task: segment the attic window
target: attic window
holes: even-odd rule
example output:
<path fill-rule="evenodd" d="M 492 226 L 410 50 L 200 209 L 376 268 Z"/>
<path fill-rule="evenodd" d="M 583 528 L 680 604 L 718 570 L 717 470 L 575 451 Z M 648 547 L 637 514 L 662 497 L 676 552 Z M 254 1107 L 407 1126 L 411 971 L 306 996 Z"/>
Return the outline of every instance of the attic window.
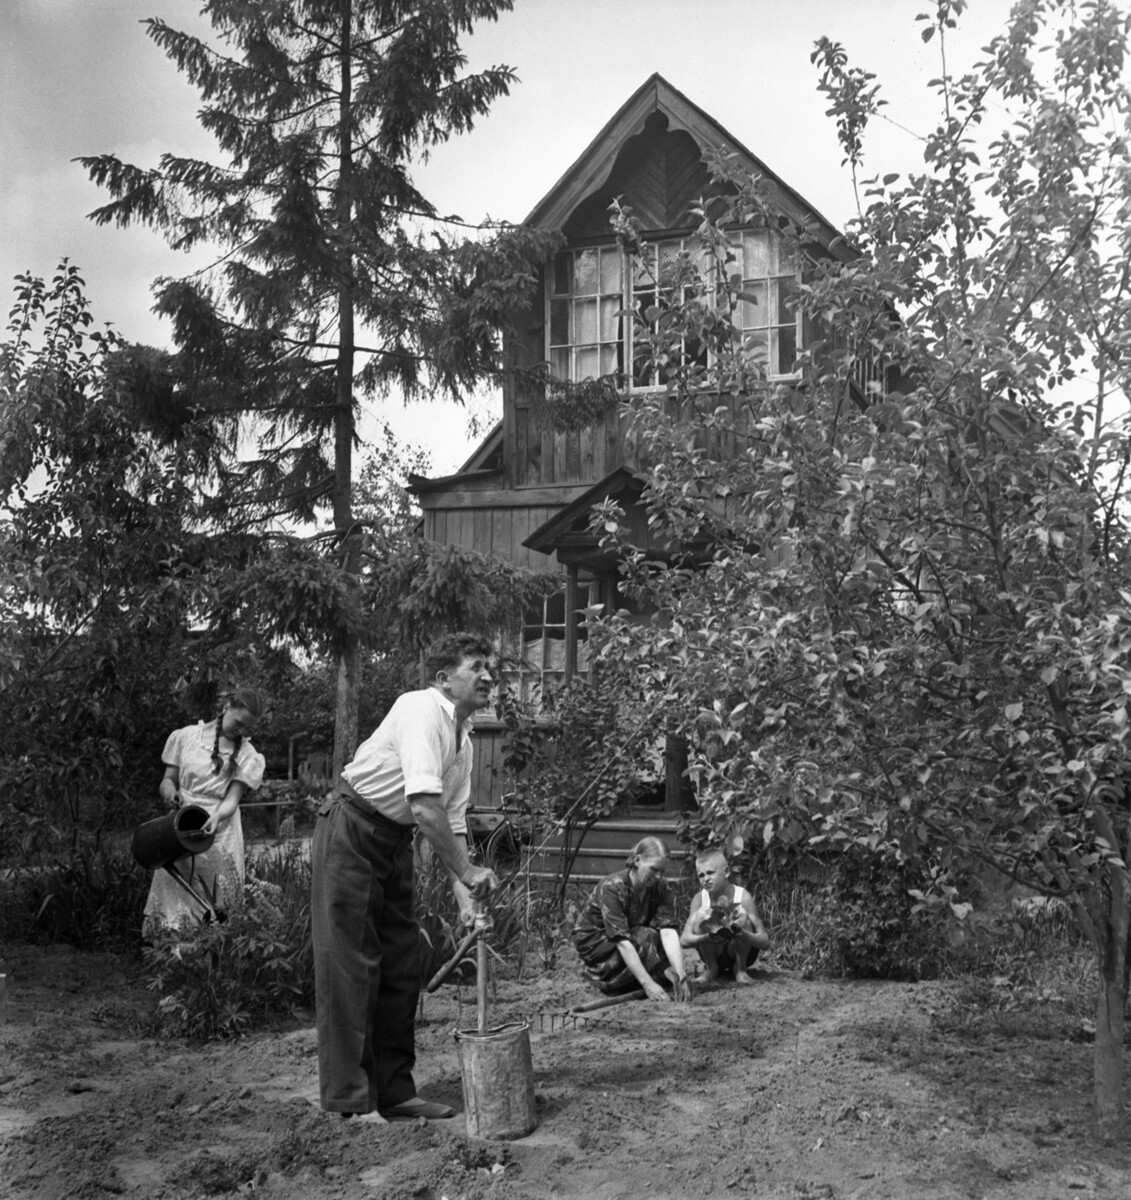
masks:
<path fill-rule="evenodd" d="M 620 249 L 614 247 L 594 248 L 560 254 L 555 258 L 549 305 L 549 357 L 552 377 L 563 380 L 577 381 L 620 373 L 623 369 L 624 320 L 620 315 L 624 302 L 624 263 Z"/>
<path fill-rule="evenodd" d="M 712 265 L 707 248 L 698 238 L 666 239 L 646 243 L 641 254 L 633 259 L 614 245 L 566 251 L 555 257 L 547 295 L 547 356 L 553 378 L 576 383 L 614 375 L 624 389 L 627 363 L 633 363 L 628 390 L 660 387 L 664 382 L 657 370 L 647 368 L 633 351 L 633 323 L 626 314 L 633 311 L 654 329 L 668 307 L 691 299 L 699 288 L 722 282 L 710 276 L 717 271 L 740 283 L 741 299 L 731 317 L 748 350 L 763 364 L 769 378 L 788 376 L 794 371 L 799 343 L 800 318 L 789 303 L 796 294 L 798 268 L 779 237 L 767 230 L 734 233 L 729 261 Z M 688 338 L 680 345 L 684 362 L 707 363 L 707 354 L 701 344 Z"/>
<path fill-rule="evenodd" d="M 734 258 L 726 267 L 728 277 L 733 283 L 736 276 L 741 276 L 741 294 L 750 299 L 740 299 L 733 317 L 734 323 L 743 332 L 745 345 L 764 366 L 769 378 L 788 376 L 794 371 L 798 350 L 800 317 L 791 303 L 797 295 L 798 267 L 781 238 L 763 231 L 742 231 L 735 235 L 732 243 Z"/>

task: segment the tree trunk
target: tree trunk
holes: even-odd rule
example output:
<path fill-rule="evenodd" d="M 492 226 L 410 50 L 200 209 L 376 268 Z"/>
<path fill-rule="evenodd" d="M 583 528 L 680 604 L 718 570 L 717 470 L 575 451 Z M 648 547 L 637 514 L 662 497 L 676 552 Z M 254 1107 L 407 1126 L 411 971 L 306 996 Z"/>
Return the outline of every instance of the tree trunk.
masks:
<path fill-rule="evenodd" d="M 352 758 L 358 742 L 357 720 L 359 683 L 359 648 L 355 642 L 350 648 L 339 653 L 337 661 L 336 700 L 333 758 L 333 779 L 336 784 L 343 768 Z"/>
<path fill-rule="evenodd" d="M 1112 1142 L 1123 1136 L 1123 1053 L 1127 996 L 1129 915 L 1126 905 L 1112 903 L 1109 921 L 1104 923 L 1102 934 L 1105 944 L 1100 948 L 1095 1015 L 1094 1081 L 1097 1130 L 1104 1141 Z"/>
<path fill-rule="evenodd" d="M 1125 864 L 1130 846 L 1121 838 L 1115 819 L 1102 802 L 1093 804 L 1092 817 L 1097 835 L 1121 857 L 1105 860 L 1103 884 L 1095 889 L 1092 899 L 1092 941 L 1097 953 L 1099 965 L 1095 1016 L 1094 1075 L 1094 1096 L 1097 1130 L 1103 1141 L 1114 1141 L 1123 1134 L 1123 1046 L 1128 985 L 1128 958 L 1131 933 L 1131 878 Z"/>
<path fill-rule="evenodd" d="M 354 335 L 353 259 L 349 259 L 338 291 L 338 354 L 336 368 L 336 393 L 333 498 L 333 517 L 344 568 L 352 574 L 360 574 L 361 553 L 360 536 L 354 528 L 352 509 L 352 454 L 354 431 L 353 405 Z M 352 100 L 352 0 L 341 0 L 339 139 L 337 222 L 340 235 L 348 243 L 352 214 L 351 194 L 353 169 L 350 112 Z M 357 638 L 350 635 L 338 651 L 333 766 L 335 783 L 356 749 L 360 656 Z"/>
<path fill-rule="evenodd" d="M 1098 1131 L 1103 1141 L 1114 1142 L 1123 1135 L 1123 1107 L 1122 1103 L 1124 1018 L 1127 995 L 1121 963 L 1117 978 L 1109 978 L 1105 962 L 1098 981 L 1095 1017 L 1094 1081 L 1097 1124 Z"/>

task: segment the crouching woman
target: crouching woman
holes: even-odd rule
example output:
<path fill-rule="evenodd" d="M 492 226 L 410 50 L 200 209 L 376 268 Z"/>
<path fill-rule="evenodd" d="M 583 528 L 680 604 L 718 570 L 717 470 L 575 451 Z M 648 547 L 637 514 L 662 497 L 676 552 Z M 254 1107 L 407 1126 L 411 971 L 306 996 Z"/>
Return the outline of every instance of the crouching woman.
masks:
<path fill-rule="evenodd" d="M 664 876 L 671 856 L 665 843 L 659 838 L 647 837 L 636 843 L 626 860 L 627 869 L 608 876 L 597 885 L 589 897 L 572 935 L 583 966 L 583 973 L 603 994 L 614 995 L 642 987 L 649 1000 L 664 1001 L 670 999 L 662 983 L 666 980 L 678 999 L 687 998 L 687 982 L 674 903 Z"/>

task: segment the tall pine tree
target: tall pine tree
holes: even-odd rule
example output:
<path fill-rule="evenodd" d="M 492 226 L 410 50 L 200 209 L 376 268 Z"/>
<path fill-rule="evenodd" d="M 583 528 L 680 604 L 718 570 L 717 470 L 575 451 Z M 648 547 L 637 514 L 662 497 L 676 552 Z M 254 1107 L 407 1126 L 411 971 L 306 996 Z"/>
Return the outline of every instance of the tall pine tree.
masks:
<path fill-rule="evenodd" d="M 188 411 L 254 415 L 260 453 L 224 478 L 225 495 L 260 520 L 278 516 L 308 522 L 329 505 L 333 519 L 333 555 L 355 582 L 363 556 L 363 533 L 353 513 L 351 482 L 358 396 L 399 392 L 408 400 L 434 387 L 456 396 L 497 366 L 497 323 L 532 284 L 530 262 L 547 252 L 548 236 L 511 228 L 496 228 L 487 244 L 452 246 L 433 206 L 412 184 L 412 160 L 455 134 L 467 132 L 516 79 L 509 66 L 467 75 L 459 38 L 511 6 L 511 0 L 209 0 L 202 6 L 217 35 L 209 42 L 150 19 L 147 32 L 202 93 L 201 122 L 217 139 L 225 165 L 165 155 L 156 169 L 136 168 L 109 154 L 79 160 L 114 199 L 90 215 L 98 224 L 142 222 L 160 230 L 175 249 L 215 245 L 221 253 L 211 269 L 187 278 L 157 280 L 157 310 L 170 318 L 178 351 L 177 393 Z M 352 753 L 357 738 L 358 638 L 339 638 L 335 769 Z"/>

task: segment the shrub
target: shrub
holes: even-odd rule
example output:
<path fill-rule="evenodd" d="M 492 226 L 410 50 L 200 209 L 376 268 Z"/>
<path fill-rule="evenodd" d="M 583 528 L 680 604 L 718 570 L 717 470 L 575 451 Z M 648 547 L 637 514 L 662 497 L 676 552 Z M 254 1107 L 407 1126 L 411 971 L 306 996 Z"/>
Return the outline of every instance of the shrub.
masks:
<path fill-rule="evenodd" d="M 920 870 L 857 845 L 851 845 L 824 859 L 822 871 L 813 871 L 816 861 L 805 855 L 774 859 L 755 855 L 746 878 L 771 939 L 775 963 L 809 975 L 906 980 L 934 978 L 952 971 L 960 948 L 953 939 L 954 928 L 933 914 L 914 911 L 917 902 L 912 893 L 924 884 Z"/>
<path fill-rule="evenodd" d="M 827 970 L 852 977 L 909 980 L 938 977 L 951 950 L 941 922 L 916 911 L 912 891 L 923 886 L 921 870 L 854 845 L 845 849 L 836 859 L 830 879 L 822 892 L 823 940 L 826 950 Z"/>
<path fill-rule="evenodd" d="M 1019 1036 L 1047 1040 L 1089 1037 L 1093 1031 L 1096 977 L 1093 953 L 1065 906 L 1013 905 L 982 924 L 981 935 L 960 958 L 963 974 L 947 991 L 945 1003 L 932 1014 L 935 1027 L 952 1036 L 976 1037 L 991 1033 L 1005 1037 Z"/>
<path fill-rule="evenodd" d="M 134 953 L 140 946 L 140 930 L 150 877 L 128 853 L 87 847 L 74 850 L 64 861 L 42 865 L 13 868 L 0 883 L 0 940 L 40 943 L 65 943 L 83 949 Z"/>
<path fill-rule="evenodd" d="M 261 1022 L 291 1016 L 314 1002 L 313 963 L 310 930 L 310 865 L 296 848 L 279 855 L 260 855 L 250 863 L 243 895 L 220 922 L 200 924 L 187 930 L 162 932 L 144 952 L 149 989 L 161 995 L 155 1020 L 155 1033 L 216 1039 L 240 1035 Z"/>

